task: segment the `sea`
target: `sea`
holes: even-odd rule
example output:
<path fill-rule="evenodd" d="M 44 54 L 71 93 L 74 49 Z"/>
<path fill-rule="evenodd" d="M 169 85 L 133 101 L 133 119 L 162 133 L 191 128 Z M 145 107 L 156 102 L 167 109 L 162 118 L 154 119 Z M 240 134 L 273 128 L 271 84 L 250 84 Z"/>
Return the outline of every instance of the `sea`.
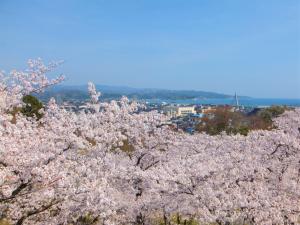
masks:
<path fill-rule="evenodd" d="M 243 98 L 239 99 L 239 105 L 240 105 L 248 107 L 265 107 L 274 105 L 278 105 L 296 107 L 300 107 L 300 99 L 280 99 L 270 98 L 272 99 L 266 98 Z M 225 98 L 221 99 L 200 99 L 197 98 L 193 99 L 174 100 L 166 99 L 146 99 L 145 102 L 149 103 L 164 104 L 162 103 L 171 104 L 182 104 L 187 105 L 191 104 L 196 105 L 235 105 L 235 101 L 231 98 L 229 99 Z"/>

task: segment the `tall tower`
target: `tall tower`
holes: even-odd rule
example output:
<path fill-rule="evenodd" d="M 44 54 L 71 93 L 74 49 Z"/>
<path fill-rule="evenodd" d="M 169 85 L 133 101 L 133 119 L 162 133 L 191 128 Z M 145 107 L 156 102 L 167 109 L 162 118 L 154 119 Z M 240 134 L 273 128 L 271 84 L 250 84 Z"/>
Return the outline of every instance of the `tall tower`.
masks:
<path fill-rule="evenodd" d="M 235 91 L 235 103 L 236 107 L 239 107 L 239 103 L 237 93 Z"/>

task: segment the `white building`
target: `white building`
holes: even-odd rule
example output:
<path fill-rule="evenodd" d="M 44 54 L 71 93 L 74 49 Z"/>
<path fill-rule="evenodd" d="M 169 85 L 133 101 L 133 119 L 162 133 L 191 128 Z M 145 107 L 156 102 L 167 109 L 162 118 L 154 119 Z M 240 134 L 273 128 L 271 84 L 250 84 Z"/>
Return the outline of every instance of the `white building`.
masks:
<path fill-rule="evenodd" d="M 195 106 L 167 106 L 163 108 L 163 112 L 168 116 L 173 117 L 177 117 L 186 116 L 190 114 L 196 114 Z"/>

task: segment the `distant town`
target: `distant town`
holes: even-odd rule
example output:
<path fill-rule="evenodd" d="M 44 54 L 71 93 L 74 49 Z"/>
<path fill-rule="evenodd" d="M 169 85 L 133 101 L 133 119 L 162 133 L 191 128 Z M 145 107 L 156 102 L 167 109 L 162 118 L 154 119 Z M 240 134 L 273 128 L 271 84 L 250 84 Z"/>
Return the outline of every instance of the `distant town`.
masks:
<path fill-rule="evenodd" d="M 162 102 L 153 103 L 145 101 L 142 101 L 146 107 L 139 111 L 152 111 L 154 110 L 164 114 L 170 118 L 168 125 L 173 125 L 175 129 L 182 130 L 191 134 L 193 134 L 197 125 L 201 122 L 203 117 L 208 117 L 213 115 L 217 108 L 222 107 L 227 107 L 230 111 L 235 112 L 240 112 L 246 115 L 250 115 L 268 106 L 255 106 L 257 107 L 249 106 L 244 106 L 239 104 L 238 96 L 236 95 L 232 98 L 233 102 L 231 105 L 226 104 L 222 105 L 210 104 L 178 104 Z M 84 110 L 88 108 L 86 101 L 73 100 L 73 101 L 62 102 L 62 107 L 68 110 L 77 111 Z"/>
<path fill-rule="evenodd" d="M 197 126 L 203 122 L 203 118 L 212 118 L 216 110 L 221 107 L 225 107 L 232 112 L 238 112 L 247 117 L 256 113 L 262 109 L 272 105 L 279 105 L 283 106 L 296 107 L 300 106 L 300 99 L 257 99 L 244 96 L 240 96 L 236 93 L 233 95 L 221 94 L 212 92 L 196 91 L 190 91 L 154 89 L 141 89 L 126 87 L 120 87 L 97 85 L 97 89 L 101 91 L 101 101 L 108 101 L 120 99 L 122 96 L 126 96 L 132 101 L 136 101 L 142 103 L 146 106 L 142 111 L 151 111 L 155 110 L 168 116 L 170 119 L 168 123 L 178 130 L 182 130 L 191 134 L 192 134 L 197 130 Z M 89 98 L 85 86 L 59 86 L 54 89 L 51 89 L 38 96 L 45 104 L 53 95 L 57 102 L 63 106 L 67 110 L 78 111 L 87 108 L 86 104 Z"/>

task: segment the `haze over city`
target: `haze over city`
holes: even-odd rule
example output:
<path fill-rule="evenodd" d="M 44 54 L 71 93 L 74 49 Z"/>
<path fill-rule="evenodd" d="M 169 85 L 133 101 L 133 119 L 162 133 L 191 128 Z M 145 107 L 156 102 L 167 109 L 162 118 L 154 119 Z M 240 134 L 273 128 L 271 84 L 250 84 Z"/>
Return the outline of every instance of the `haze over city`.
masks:
<path fill-rule="evenodd" d="M 142 1 L 134 0 L 87 1 L 71 0 L 61 1 L 57 0 L 45 1 L 32 0 L 22 1 L 0 0 L 0 42 L 1 46 L 0 57 L 0 68 L 8 71 L 13 68 L 24 69 L 27 59 L 40 57 L 46 61 L 53 60 L 66 60 L 60 69 L 67 77 L 66 85 L 78 85 L 85 84 L 90 80 L 97 84 L 150 88 L 178 89 L 211 91 L 228 94 L 238 93 L 247 96 L 266 98 L 300 98 L 300 2 L 296 0 L 283 1 L 279 0 L 228 1 L 192 0 L 188 1 L 178 0 L 160 0 Z"/>

